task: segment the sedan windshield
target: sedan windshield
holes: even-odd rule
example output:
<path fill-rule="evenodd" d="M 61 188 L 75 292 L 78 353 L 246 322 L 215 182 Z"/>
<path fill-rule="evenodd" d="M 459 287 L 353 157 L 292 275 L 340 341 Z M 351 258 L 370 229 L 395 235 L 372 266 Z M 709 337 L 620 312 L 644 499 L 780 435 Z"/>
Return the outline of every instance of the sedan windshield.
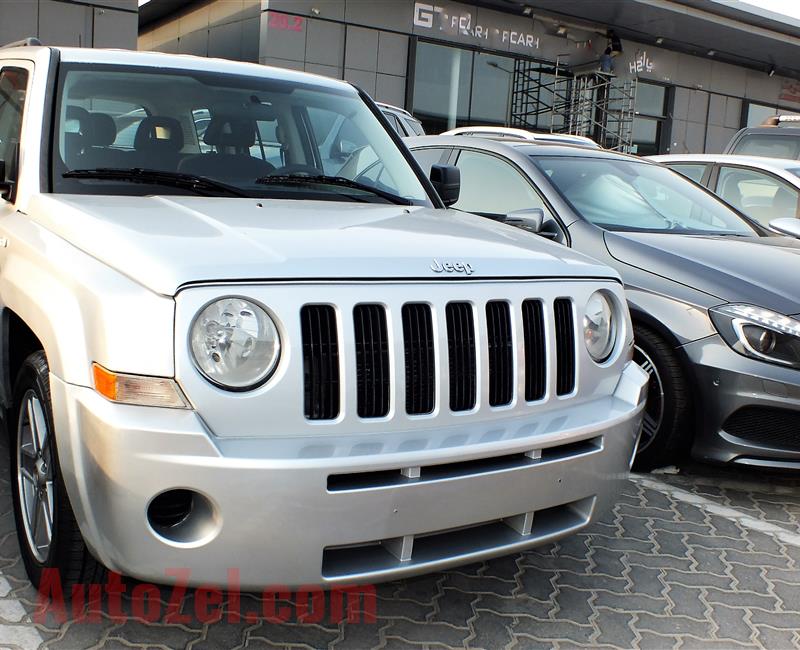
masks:
<path fill-rule="evenodd" d="M 608 230 L 709 234 L 757 235 L 756 230 L 729 207 L 679 174 L 665 167 L 643 162 L 605 158 L 577 157 L 533 157 L 534 161 L 579 215 L 591 223 Z"/>
<path fill-rule="evenodd" d="M 53 191 L 60 193 L 139 195 L 148 194 L 194 194 L 207 196 L 304 199 L 430 205 L 425 189 L 403 154 L 355 89 L 346 86 L 280 78 L 270 75 L 237 75 L 214 72 L 105 65 L 66 64 L 61 67 L 52 163 Z"/>

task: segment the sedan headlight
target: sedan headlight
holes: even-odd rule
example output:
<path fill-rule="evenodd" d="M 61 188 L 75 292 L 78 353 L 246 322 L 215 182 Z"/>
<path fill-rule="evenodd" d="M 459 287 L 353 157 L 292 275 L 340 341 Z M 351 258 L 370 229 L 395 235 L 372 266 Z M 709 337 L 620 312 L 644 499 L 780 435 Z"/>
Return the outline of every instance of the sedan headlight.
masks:
<path fill-rule="evenodd" d="M 722 337 L 735 350 L 741 354 L 765 361 L 788 366 L 800 367 L 800 321 L 756 306 L 741 304 L 730 304 L 710 309 L 711 319 Z"/>
<path fill-rule="evenodd" d="M 241 391 L 255 388 L 267 380 L 277 366 L 280 350 L 280 338 L 276 325 L 264 309 L 252 301 L 237 297 L 227 297 L 215 301 L 204 307 L 195 318 L 191 328 L 190 341 L 194 362 L 201 373 L 210 381 L 226 389 Z"/>
<path fill-rule="evenodd" d="M 617 334 L 617 324 L 612 303 L 609 297 L 602 291 L 595 291 L 590 297 L 586 305 L 583 320 L 583 326 L 585 345 L 594 362 L 601 363 L 609 358 L 615 346 Z"/>

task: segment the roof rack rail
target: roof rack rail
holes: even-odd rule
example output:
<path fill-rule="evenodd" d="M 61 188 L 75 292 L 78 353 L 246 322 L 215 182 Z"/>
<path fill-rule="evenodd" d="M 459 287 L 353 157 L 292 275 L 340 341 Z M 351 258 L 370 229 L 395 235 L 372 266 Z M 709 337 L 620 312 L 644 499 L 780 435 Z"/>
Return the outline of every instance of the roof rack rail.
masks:
<path fill-rule="evenodd" d="M 766 118 L 762 123 L 761 126 L 778 126 L 783 123 L 796 123 L 800 122 L 800 115 L 775 115 Z"/>
<path fill-rule="evenodd" d="M 34 46 L 41 46 L 42 42 L 38 38 L 32 37 L 27 38 L 16 41 L 0 46 L 0 49 L 4 49 L 17 47 Z"/>

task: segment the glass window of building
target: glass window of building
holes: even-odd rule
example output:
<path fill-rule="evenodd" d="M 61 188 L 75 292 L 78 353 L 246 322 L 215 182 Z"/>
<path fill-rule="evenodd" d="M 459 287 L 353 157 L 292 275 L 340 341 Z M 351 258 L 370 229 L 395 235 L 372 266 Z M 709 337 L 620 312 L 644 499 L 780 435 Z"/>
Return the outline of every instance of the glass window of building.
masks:
<path fill-rule="evenodd" d="M 759 126 L 768 118 L 775 115 L 800 115 L 800 113 L 793 111 L 787 110 L 772 106 L 748 102 L 746 110 L 746 122 L 745 126 L 749 127 L 754 126 Z"/>
<path fill-rule="evenodd" d="M 660 148 L 661 133 L 667 118 L 667 86 L 639 81 L 636 89 L 635 116 L 633 122 L 633 153 L 643 156 L 661 153 Z"/>
<path fill-rule="evenodd" d="M 511 125 L 540 130 L 550 130 L 554 78 L 552 65 L 544 67 L 535 61 L 482 52 L 475 52 L 461 48 L 419 41 L 416 46 L 412 109 L 413 114 L 420 119 L 427 133 L 436 134 L 458 126 L 473 125 Z M 517 95 L 526 99 L 515 104 L 513 98 Z"/>
<path fill-rule="evenodd" d="M 413 102 L 412 113 L 421 120 L 426 132 L 436 134 L 455 127 L 468 124 L 472 77 L 473 52 L 459 48 L 440 45 L 419 41 L 416 50 Z"/>
<path fill-rule="evenodd" d="M 514 75 L 514 60 L 509 57 L 499 56 L 491 54 L 477 53 L 474 59 L 474 67 L 472 81 L 472 95 L 470 103 L 470 113 L 469 117 L 472 124 L 491 125 L 504 125 L 508 123 L 509 102 Z"/>

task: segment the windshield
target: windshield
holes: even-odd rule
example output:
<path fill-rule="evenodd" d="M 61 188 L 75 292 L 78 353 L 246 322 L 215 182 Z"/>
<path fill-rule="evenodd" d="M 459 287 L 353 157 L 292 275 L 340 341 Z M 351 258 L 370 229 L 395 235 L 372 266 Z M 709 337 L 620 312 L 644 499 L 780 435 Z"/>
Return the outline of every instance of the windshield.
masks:
<path fill-rule="evenodd" d="M 730 208 L 679 174 L 665 167 L 642 162 L 604 158 L 578 157 L 535 157 L 534 161 L 581 217 L 600 227 L 610 230 L 683 233 L 757 235 L 756 230 Z"/>
<path fill-rule="evenodd" d="M 201 193 L 205 195 L 244 196 L 430 205 L 425 189 L 405 157 L 356 91 L 345 86 L 331 87 L 276 79 L 265 77 L 143 67 L 66 64 L 61 67 L 52 163 L 53 191 L 60 193 L 140 195 L 151 194 Z M 198 177 L 218 183 L 190 183 L 186 179 Z"/>

